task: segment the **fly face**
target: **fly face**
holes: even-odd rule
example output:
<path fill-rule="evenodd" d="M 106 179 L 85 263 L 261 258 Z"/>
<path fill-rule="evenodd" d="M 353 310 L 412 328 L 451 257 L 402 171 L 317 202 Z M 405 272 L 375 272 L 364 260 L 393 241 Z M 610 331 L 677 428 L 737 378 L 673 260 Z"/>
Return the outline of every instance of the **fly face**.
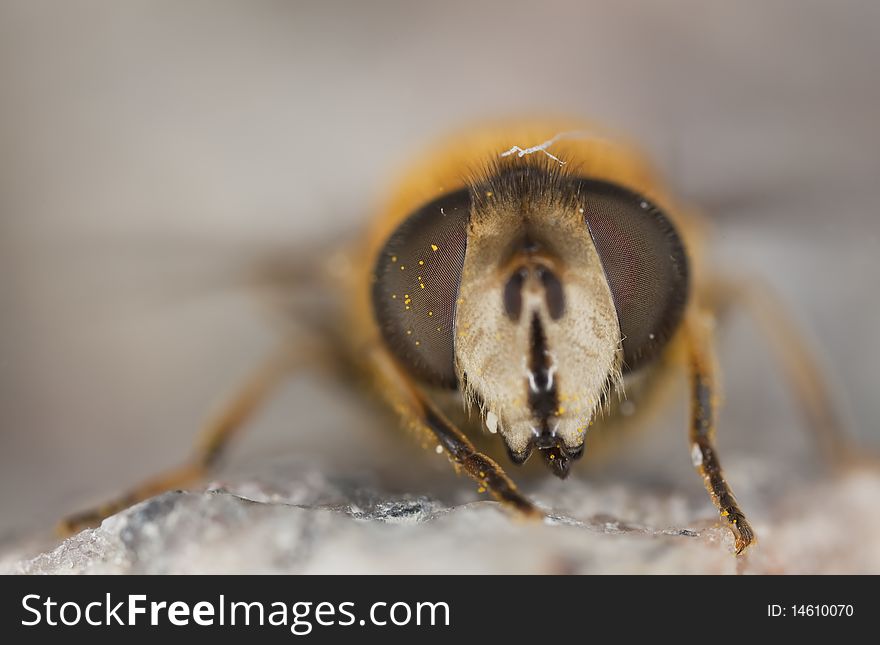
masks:
<path fill-rule="evenodd" d="M 386 243 L 376 266 L 372 301 L 383 339 L 402 367 L 418 380 L 460 389 L 467 404 L 479 407 L 489 430 L 500 434 L 514 463 L 523 463 L 537 447 L 554 475 L 566 477 L 572 460 L 582 456 L 586 431 L 611 393 L 622 389 L 622 375 L 650 360 L 664 345 L 680 321 L 687 295 L 688 279 L 684 250 L 670 222 L 641 196 L 615 185 L 563 173 L 559 167 L 526 159 L 498 165 L 479 181 L 427 204 L 405 220 Z"/>
<path fill-rule="evenodd" d="M 490 183 L 475 202 L 471 217 L 456 319 L 456 356 L 458 373 L 468 399 L 480 402 L 486 416 L 490 415 L 515 462 L 523 463 L 537 446 L 555 474 L 566 476 L 571 458 L 581 454 L 587 426 L 610 386 L 620 381 L 621 337 L 610 289 L 584 219 L 573 201 L 538 190 L 516 188 L 518 182 L 537 183 L 541 178 L 515 174 Z"/>

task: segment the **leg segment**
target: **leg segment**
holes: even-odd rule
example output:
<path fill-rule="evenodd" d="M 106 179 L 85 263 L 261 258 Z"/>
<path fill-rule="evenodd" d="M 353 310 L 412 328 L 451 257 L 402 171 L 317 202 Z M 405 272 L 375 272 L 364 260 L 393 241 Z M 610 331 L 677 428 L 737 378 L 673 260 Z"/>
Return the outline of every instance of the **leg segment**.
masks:
<path fill-rule="evenodd" d="M 454 463 L 464 468 L 468 475 L 480 483 L 481 487 L 489 491 L 496 499 L 509 508 L 522 515 L 539 517 L 543 514 L 525 497 L 520 493 L 513 482 L 496 462 L 484 454 L 477 451 L 473 445 L 462 432 L 455 428 L 452 424 L 433 409 L 425 408 L 424 421 Z"/>
<path fill-rule="evenodd" d="M 755 539 L 755 535 L 738 504 L 730 487 L 724 478 L 714 441 L 715 431 L 715 414 L 714 359 L 711 347 L 710 332 L 707 321 L 693 313 L 687 324 L 688 365 L 690 374 L 691 414 L 690 437 L 692 459 L 714 503 L 734 535 L 736 553 L 740 555 Z"/>
<path fill-rule="evenodd" d="M 503 505 L 520 515 L 534 518 L 543 517 L 543 513 L 529 500 L 519 492 L 516 486 L 497 462 L 477 450 L 464 434 L 454 426 L 400 370 L 384 350 L 376 349 L 372 363 L 377 372 L 378 379 L 383 386 L 383 392 L 393 407 L 410 425 L 423 432 L 427 432 L 437 440 L 456 467 L 460 467 Z"/>
<path fill-rule="evenodd" d="M 92 509 L 81 512 L 66 518 L 59 523 L 58 532 L 63 535 L 68 535 L 87 527 L 96 525 L 109 516 L 162 492 L 191 485 L 205 476 L 220 460 L 233 439 L 249 419 L 292 368 L 294 361 L 291 351 L 286 350 L 273 356 L 257 369 L 216 417 L 207 423 L 194 453 L 190 460 L 180 467 L 150 479 L 116 499 Z"/>
<path fill-rule="evenodd" d="M 847 465 L 860 459 L 839 415 L 821 370 L 808 344 L 774 293 L 758 280 L 738 281 L 722 279 L 713 279 L 706 290 L 705 299 L 716 311 L 723 312 L 732 303 L 741 304 L 755 320 L 766 337 L 799 405 L 799 409 L 804 412 L 815 443 L 824 461 L 833 466 Z"/>

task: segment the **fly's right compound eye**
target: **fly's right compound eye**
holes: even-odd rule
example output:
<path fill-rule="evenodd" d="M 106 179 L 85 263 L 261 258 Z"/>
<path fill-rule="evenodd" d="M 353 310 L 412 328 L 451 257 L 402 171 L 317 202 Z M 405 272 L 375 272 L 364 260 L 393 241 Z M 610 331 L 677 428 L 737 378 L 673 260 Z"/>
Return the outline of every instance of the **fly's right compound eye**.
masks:
<path fill-rule="evenodd" d="M 454 331 L 455 313 L 467 243 L 467 230 L 471 208 L 471 195 L 467 187 L 443 196 L 420 208 L 401 223 L 380 252 L 374 272 L 372 303 L 381 333 L 387 345 L 399 361 L 415 376 L 427 382 L 448 387 L 456 387 L 454 360 Z"/>

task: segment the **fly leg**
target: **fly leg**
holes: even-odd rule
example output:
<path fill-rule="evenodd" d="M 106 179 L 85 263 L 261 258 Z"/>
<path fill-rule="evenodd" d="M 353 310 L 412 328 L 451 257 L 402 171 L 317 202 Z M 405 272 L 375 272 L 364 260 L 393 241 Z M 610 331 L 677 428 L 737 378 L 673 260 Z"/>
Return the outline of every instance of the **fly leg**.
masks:
<path fill-rule="evenodd" d="M 715 444 L 715 414 L 717 395 L 714 379 L 715 363 L 712 348 L 709 321 L 698 313 L 693 313 L 686 323 L 687 360 L 690 379 L 690 390 L 691 402 L 689 434 L 692 460 L 696 469 L 703 479 L 706 489 L 734 536 L 736 553 L 741 554 L 756 538 L 754 533 L 724 476 Z"/>
<path fill-rule="evenodd" d="M 715 310 L 723 313 L 732 303 L 742 306 L 756 322 L 768 341 L 769 347 L 781 368 L 800 409 L 804 414 L 815 445 L 825 463 L 836 468 L 864 461 L 846 430 L 821 369 L 808 343 L 776 295 L 758 280 L 742 281 L 723 279 L 715 279 L 707 285 L 705 299 Z"/>
<path fill-rule="evenodd" d="M 286 348 L 272 356 L 249 377 L 216 416 L 207 423 L 191 458 L 181 466 L 152 478 L 146 481 L 119 497 L 101 505 L 67 517 L 58 524 L 58 532 L 62 535 L 69 535 L 84 528 L 97 525 L 105 518 L 164 491 L 189 486 L 199 481 L 219 463 L 234 438 L 292 369 L 297 360 L 291 349 Z"/>
<path fill-rule="evenodd" d="M 371 362 L 382 387 L 382 391 L 393 407 L 403 418 L 406 423 L 417 431 L 433 437 L 446 453 L 456 469 L 461 469 L 479 483 L 481 490 L 485 490 L 506 507 L 518 515 L 531 518 L 539 518 L 545 516 L 529 499 L 522 494 L 500 465 L 488 456 L 478 451 L 470 440 L 457 428 L 430 402 L 428 398 L 394 363 L 384 350 L 376 349 Z"/>

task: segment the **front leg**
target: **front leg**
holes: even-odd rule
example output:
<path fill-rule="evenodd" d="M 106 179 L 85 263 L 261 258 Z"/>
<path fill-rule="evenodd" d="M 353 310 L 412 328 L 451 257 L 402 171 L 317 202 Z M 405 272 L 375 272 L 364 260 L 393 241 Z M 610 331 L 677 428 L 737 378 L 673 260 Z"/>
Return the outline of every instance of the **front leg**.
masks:
<path fill-rule="evenodd" d="M 539 517 L 543 515 L 534 504 L 520 493 L 516 486 L 498 463 L 486 455 L 478 451 L 462 432 L 456 428 L 441 414 L 426 403 L 423 409 L 423 421 L 440 443 L 454 464 L 463 468 L 467 474 L 480 483 L 481 489 L 486 489 L 502 504 L 519 514 L 529 517 Z"/>
<path fill-rule="evenodd" d="M 757 537 L 740 508 L 730 487 L 724 477 L 715 445 L 715 407 L 717 395 L 714 380 L 715 361 L 711 343 L 710 320 L 699 314 L 692 314 L 687 322 L 686 328 L 688 357 L 688 366 L 690 377 L 691 412 L 689 433 L 693 463 L 703 479 L 705 486 L 721 515 L 726 521 L 734 536 L 736 553 L 741 554 Z"/>
<path fill-rule="evenodd" d="M 373 352 L 372 365 L 376 371 L 383 395 L 409 426 L 422 433 L 427 433 L 435 438 L 456 468 L 460 467 L 472 478 L 479 483 L 481 492 L 485 490 L 510 510 L 523 517 L 538 518 L 545 516 L 530 500 L 523 495 L 498 463 L 485 454 L 478 451 L 471 441 L 444 416 L 417 385 L 399 368 L 385 351 L 377 348 Z"/>

